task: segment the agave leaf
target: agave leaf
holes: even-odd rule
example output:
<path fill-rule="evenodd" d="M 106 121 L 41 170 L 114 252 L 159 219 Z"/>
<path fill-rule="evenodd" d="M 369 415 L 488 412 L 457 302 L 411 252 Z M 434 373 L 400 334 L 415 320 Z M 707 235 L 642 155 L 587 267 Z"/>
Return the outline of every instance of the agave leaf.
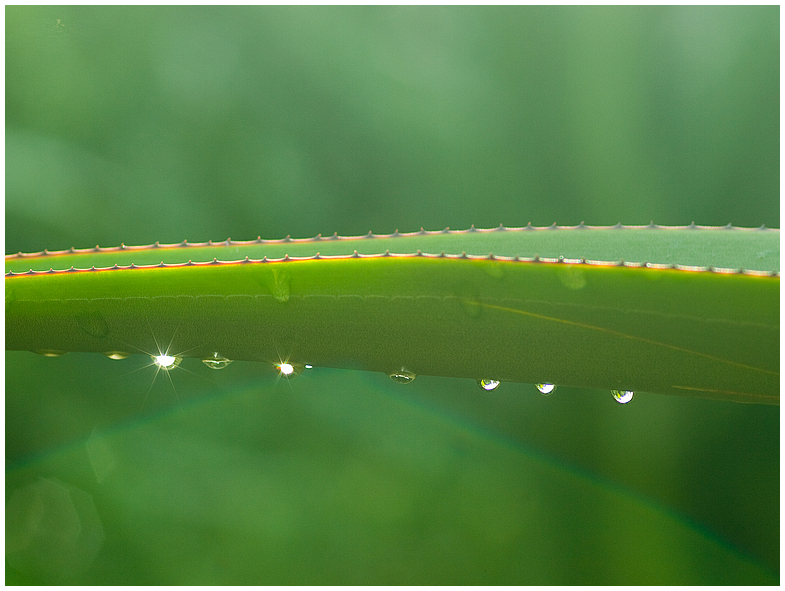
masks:
<path fill-rule="evenodd" d="M 421 374 L 644 391 L 773 404 L 779 403 L 779 230 L 689 227 L 590 228 L 583 225 L 569 229 L 559 227 L 428 232 L 365 237 L 210 243 L 61 251 L 6 256 L 6 348 L 55 354 L 72 351 L 160 354 L 159 343 L 169 343 L 168 354 L 279 363 L 286 360 L 328 367 L 351 368 L 414 375 Z"/>

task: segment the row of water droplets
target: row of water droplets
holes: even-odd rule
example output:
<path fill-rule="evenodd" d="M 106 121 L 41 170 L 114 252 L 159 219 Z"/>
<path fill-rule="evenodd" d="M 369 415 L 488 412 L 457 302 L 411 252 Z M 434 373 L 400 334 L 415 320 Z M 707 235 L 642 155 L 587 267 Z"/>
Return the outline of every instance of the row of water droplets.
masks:
<path fill-rule="evenodd" d="M 284 361 L 274 365 L 280 376 L 288 379 L 292 379 L 298 376 L 306 369 L 311 369 L 313 365 Z M 164 354 L 150 356 L 154 364 L 163 370 L 171 370 L 178 366 L 182 360 L 180 356 Z M 210 369 L 218 370 L 226 368 L 232 361 L 215 352 L 212 356 L 201 360 Z M 412 383 L 418 375 L 404 368 L 388 375 L 395 383 L 406 384 Z M 478 385 L 483 391 L 495 391 L 502 383 L 497 379 L 484 378 L 476 380 Z M 625 404 L 631 401 L 634 395 L 634 391 L 611 390 L 612 397 L 621 404 Z M 535 385 L 540 393 L 546 396 L 551 394 L 555 390 L 556 386 L 550 383 L 540 383 Z M 119 351 L 110 351 L 103 353 L 106 357 L 117 360 L 127 358 L 130 353 Z M 44 349 L 35 352 L 48 357 L 57 357 L 65 353 L 60 351 Z"/>
<path fill-rule="evenodd" d="M 416 374 L 403 368 L 389 375 L 392 380 L 398 383 L 404 384 L 408 384 L 414 381 L 417 376 Z M 502 381 L 489 378 L 477 379 L 478 386 L 485 391 L 495 391 L 500 385 Z M 611 390 L 611 394 L 616 401 L 622 404 L 626 404 L 632 400 L 634 392 L 632 391 Z M 540 393 L 546 396 L 550 395 L 556 388 L 555 384 L 547 383 L 540 383 L 535 385 Z"/>
<path fill-rule="evenodd" d="M 273 365 L 282 377 L 293 378 L 298 376 L 306 369 L 311 369 L 313 365 L 307 364 L 303 364 L 285 361 Z M 154 365 L 163 370 L 171 370 L 179 366 L 182 361 L 183 357 L 178 355 L 171 355 L 167 353 L 163 353 L 158 355 L 149 355 Z M 234 361 L 221 356 L 216 352 L 211 356 L 201 360 L 209 368 L 215 370 L 224 369 Z M 107 358 L 115 360 L 127 359 L 131 354 L 124 351 L 108 351 L 103 353 Z M 63 351 L 49 349 L 39 349 L 34 352 L 46 357 L 58 357 L 66 353 Z"/>
<path fill-rule="evenodd" d="M 287 361 L 273 364 L 280 376 L 290 379 L 297 377 L 306 369 L 311 369 L 313 366 L 309 364 L 304 364 Z M 218 370 L 226 368 L 232 361 L 232 360 L 219 356 L 217 352 L 212 356 L 202 360 L 205 365 L 211 369 Z"/>

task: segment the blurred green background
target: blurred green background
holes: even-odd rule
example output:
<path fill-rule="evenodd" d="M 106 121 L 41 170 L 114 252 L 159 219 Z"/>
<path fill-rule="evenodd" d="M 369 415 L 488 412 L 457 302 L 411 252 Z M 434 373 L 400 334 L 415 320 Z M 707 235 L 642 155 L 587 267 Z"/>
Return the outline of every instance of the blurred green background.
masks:
<path fill-rule="evenodd" d="M 484 8 L 64 7 L 6 7 L 6 252 L 164 242 L 293 237 L 505 225 L 645 224 L 779 226 L 779 7 L 520 7 Z M 630 405 L 617 405 L 607 392 L 561 388 L 544 398 L 531 385 L 507 384 L 488 394 L 469 381 L 421 377 L 406 387 L 374 374 L 316 368 L 291 381 L 277 379 L 270 369 L 238 362 L 214 372 L 195 360 L 158 379 L 139 354 L 121 362 L 79 353 L 52 359 L 10 351 L 6 356 L 6 577 L 8 582 L 95 584 L 310 584 L 777 583 L 779 579 L 779 409 L 637 393 Z"/>

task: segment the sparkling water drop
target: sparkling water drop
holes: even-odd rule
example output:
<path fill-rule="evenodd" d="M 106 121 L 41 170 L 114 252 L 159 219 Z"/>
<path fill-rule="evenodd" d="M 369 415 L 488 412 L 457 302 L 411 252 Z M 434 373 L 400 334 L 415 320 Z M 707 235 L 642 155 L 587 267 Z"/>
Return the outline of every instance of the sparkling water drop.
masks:
<path fill-rule="evenodd" d="M 634 395 L 634 391 L 629 391 L 611 390 L 611 393 L 616 401 L 622 404 L 625 404 L 631 401 Z"/>
<path fill-rule="evenodd" d="M 537 389 L 544 395 L 550 395 L 554 391 L 556 386 L 554 384 L 544 383 L 536 384 Z"/>
<path fill-rule="evenodd" d="M 219 370 L 224 368 L 228 366 L 233 361 L 221 356 L 216 352 L 214 352 L 212 357 L 209 357 L 202 360 L 205 365 L 210 368 L 215 370 Z"/>
<path fill-rule="evenodd" d="M 130 356 L 130 353 L 121 351 L 108 351 L 103 354 L 110 359 L 117 360 L 125 359 Z"/>
<path fill-rule="evenodd" d="M 492 379 L 480 379 L 476 381 L 482 390 L 488 391 L 492 391 L 496 389 L 500 385 L 500 381 Z"/>
<path fill-rule="evenodd" d="M 50 349 L 39 349 L 34 352 L 46 357 L 58 357 L 66 353 L 65 351 Z"/>
<path fill-rule="evenodd" d="M 151 357 L 155 365 L 162 369 L 166 370 L 170 370 L 178 366 L 181 362 L 182 358 L 178 356 L 174 356 L 166 354 L 160 354 L 162 355 L 152 356 Z"/>
<path fill-rule="evenodd" d="M 389 374 L 389 377 L 394 381 L 401 384 L 408 384 L 414 381 L 415 378 L 417 377 L 415 373 L 409 371 L 402 367 L 399 371 Z"/>
<path fill-rule="evenodd" d="M 292 379 L 300 375 L 304 371 L 305 367 L 303 364 L 286 361 L 274 365 L 279 373 L 279 375 L 288 379 Z"/>

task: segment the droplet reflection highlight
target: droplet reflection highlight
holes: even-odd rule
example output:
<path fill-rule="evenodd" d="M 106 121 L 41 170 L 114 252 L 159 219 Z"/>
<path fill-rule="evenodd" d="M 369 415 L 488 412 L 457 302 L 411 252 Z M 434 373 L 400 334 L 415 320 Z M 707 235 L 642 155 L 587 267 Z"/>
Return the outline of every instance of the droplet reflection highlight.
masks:
<path fill-rule="evenodd" d="M 280 376 L 284 377 L 288 379 L 292 379 L 300 375 L 304 370 L 306 366 L 302 364 L 286 361 L 274 365 L 278 371 Z"/>
<path fill-rule="evenodd" d="M 166 370 L 170 370 L 176 367 L 181 363 L 182 359 L 181 357 L 164 354 L 155 356 L 151 356 L 154 363 L 156 365 L 160 368 Z"/>
<path fill-rule="evenodd" d="M 409 371 L 402 367 L 400 370 L 388 375 L 394 381 L 401 384 L 408 384 L 414 381 L 415 378 L 417 377 L 415 373 Z"/>
<path fill-rule="evenodd" d="M 554 391 L 556 386 L 554 384 L 544 383 L 536 384 L 537 389 L 544 395 L 550 395 Z"/>
<path fill-rule="evenodd" d="M 634 395 L 634 391 L 627 391 L 611 390 L 611 393 L 616 401 L 622 404 L 625 404 L 631 401 Z"/>
<path fill-rule="evenodd" d="M 486 391 L 492 391 L 498 388 L 500 381 L 492 379 L 478 379 L 477 382 L 480 388 Z"/>
<path fill-rule="evenodd" d="M 50 349 L 39 349 L 34 352 L 46 357 L 58 357 L 64 355 L 65 351 Z"/>
<path fill-rule="evenodd" d="M 215 352 L 212 357 L 205 358 L 202 361 L 205 365 L 211 369 L 218 370 L 226 368 L 230 364 L 232 363 L 232 360 L 219 356 L 217 352 Z"/>

